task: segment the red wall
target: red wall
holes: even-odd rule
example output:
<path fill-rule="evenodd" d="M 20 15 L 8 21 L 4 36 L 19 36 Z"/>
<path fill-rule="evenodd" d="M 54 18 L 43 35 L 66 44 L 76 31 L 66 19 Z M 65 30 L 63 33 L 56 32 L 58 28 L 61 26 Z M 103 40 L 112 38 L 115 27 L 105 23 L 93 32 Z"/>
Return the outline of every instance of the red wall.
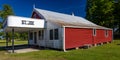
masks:
<path fill-rule="evenodd" d="M 39 15 L 35 12 L 34 11 L 31 18 L 34 18 L 41 19 Z M 33 16 L 36 14 L 36 17 Z"/>
<path fill-rule="evenodd" d="M 96 36 L 93 36 L 93 29 L 81 28 L 70 28 L 66 27 L 65 30 L 65 49 L 73 48 L 78 47 L 80 47 L 86 44 L 94 44 L 103 42 L 107 42 L 112 40 L 112 30 L 108 30 L 108 37 L 105 36 L 105 30 L 101 29 L 96 29 Z"/>
<path fill-rule="evenodd" d="M 106 37 L 106 42 L 111 41 L 112 41 L 113 37 L 112 34 L 112 30 L 108 30 L 108 37 Z"/>
<path fill-rule="evenodd" d="M 92 34 L 92 29 L 88 29 L 76 28 L 65 28 L 65 47 L 66 49 L 71 48 L 83 46 L 85 44 L 92 44 L 92 40 L 93 40 L 92 36 L 93 32 Z"/>
<path fill-rule="evenodd" d="M 96 29 L 96 36 L 94 36 L 94 43 L 100 43 L 105 41 L 105 30 L 100 29 Z"/>
<path fill-rule="evenodd" d="M 108 36 L 105 36 L 105 30 L 101 29 L 96 29 L 96 36 L 94 36 L 94 43 L 95 43 L 99 44 L 97 43 L 107 42 L 112 40 L 112 30 L 108 30 Z"/>

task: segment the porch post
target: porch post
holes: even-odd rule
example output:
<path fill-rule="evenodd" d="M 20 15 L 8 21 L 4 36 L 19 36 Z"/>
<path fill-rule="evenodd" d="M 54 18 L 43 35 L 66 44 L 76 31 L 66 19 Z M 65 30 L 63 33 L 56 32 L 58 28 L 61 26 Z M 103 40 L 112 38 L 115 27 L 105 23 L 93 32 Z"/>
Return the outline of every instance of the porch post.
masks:
<path fill-rule="evenodd" d="M 28 47 L 30 43 L 29 42 L 30 38 L 29 34 L 30 36 L 30 29 L 28 32 Z"/>
<path fill-rule="evenodd" d="M 6 49 L 8 46 L 8 32 L 6 32 Z"/>
<path fill-rule="evenodd" d="M 12 28 L 12 53 L 14 53 L 14 28 Z"/>

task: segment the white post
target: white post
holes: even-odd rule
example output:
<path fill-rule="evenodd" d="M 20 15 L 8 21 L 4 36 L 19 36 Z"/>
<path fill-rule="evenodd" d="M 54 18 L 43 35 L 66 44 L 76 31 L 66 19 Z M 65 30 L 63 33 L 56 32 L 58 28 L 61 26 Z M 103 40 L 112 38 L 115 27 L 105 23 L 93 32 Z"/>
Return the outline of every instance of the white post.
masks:
<path fill-rule="evenodd" d="M 63 51 L 66 52 L 65 45 L 65 27 L 63 27 Z"/>

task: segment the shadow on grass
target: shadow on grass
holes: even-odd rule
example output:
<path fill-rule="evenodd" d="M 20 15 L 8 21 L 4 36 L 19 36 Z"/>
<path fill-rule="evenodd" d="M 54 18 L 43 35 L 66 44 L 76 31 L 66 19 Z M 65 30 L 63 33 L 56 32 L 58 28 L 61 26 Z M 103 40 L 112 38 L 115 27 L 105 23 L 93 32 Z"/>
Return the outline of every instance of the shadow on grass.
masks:
<path fill-rule="evenodd" d="M 116 44 L 119 45 L 120 45 L 120 44 Z"/>
<path fill-rule="evenodd" d="M 0 51 L 5 51 L 5 49 L 0 47 Z"/>
<path fill-rule="evenodd" d="M 7 42 L 1 42 L 0 41 L 0 45 L 2 43 L 2 44 Z"/>
<path fill-rule="evenodd" d="M 120 40 L 120 38 L 116 39 L 118 38 L 114 38 L 114 40 Z"/>

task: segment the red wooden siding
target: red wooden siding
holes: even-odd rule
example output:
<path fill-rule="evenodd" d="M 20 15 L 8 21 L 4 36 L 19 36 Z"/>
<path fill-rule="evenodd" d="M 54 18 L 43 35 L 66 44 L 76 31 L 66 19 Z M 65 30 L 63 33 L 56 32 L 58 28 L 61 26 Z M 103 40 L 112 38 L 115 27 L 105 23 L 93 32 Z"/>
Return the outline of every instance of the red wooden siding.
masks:
<path fill-rule="evenodd" d="M 96 36 L 94 36 L 94 43 L 96 44 L 104 42 L 107 42 L 112 40 L 112 30 L 108 30 L 108 36 L 105 35 L 105 30 L 103 29 L 96 29 Z"/>
<path fill-rule="evenodd" d="M 112 34 L 112 30 L 108 30 L 108 37 L 106 37 L 106 41 L 109 42 L 107 41 L 112 41 L 113 37 Z"/>
<path fill-rule="evenodd" d="M 101 42 L 105 41 L 105 30 L 100 29 L 96 29 L 96 36 L 94 36 L 94 43 L 96 44 L 99 43 L 103 43 Z"/>
<path fill-rule="evenodd" d="M 41 19 L 39 15 L 35 12 L 34 11 L 31 18 L 36 18 Z"/>
<path fill-rule="evenodd" d="M 92 39 L 93 30 L 92 29 L 88 29 L 76 28 L 65 28 L 65 47 L 66 49 L 71 48 L 79 47 L 84 45 L 85 44 L 92 44 L 93 37 Z"/>
<path fill-rule="evenodd" d="M 96 44 L 106 42 L 112 41 L 112 30 L 108 30 L 108 36 L 105 35 L 105 30 L 103 29 L 96 29 L 96 36 L 93 36 L 93 29 L 81 28 L 67 28 L 69 27 L 65 28 L 65 49 L 73 48 L 78 47 L 80 47 L 86 44 Z"/>

